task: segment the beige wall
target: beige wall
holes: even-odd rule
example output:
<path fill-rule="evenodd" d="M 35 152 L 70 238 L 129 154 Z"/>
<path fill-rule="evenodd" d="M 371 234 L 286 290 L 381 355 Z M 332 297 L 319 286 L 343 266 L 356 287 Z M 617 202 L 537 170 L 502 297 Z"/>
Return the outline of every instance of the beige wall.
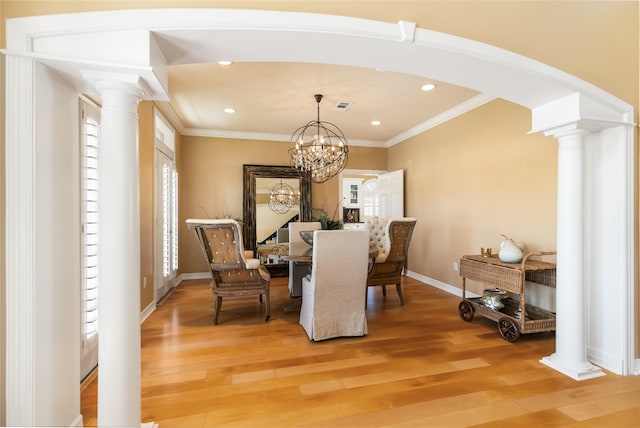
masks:
<path fill-rule="evenodd" d="M 481 247 L 492 247 L 497 253 L 504 234 L 525 244 L 527 251 L 555 250 L 556 214 L 557 144 L 553 138 L 527 134 L 530 122 L 530 111 L 502 100 L 497 100 L 395 146 L 389 149 L 389 170 L 403 169 L 405 173 L 405 214 L 418 218 L 410 249 L 409 270 L 448 284 L 461 287 L 461 279 L 452 266 L 465 254 L 479 254 Z"/>
<path fill-rule="evenodd" d="M 154 177 L 154 104 L 150 102 L 141 102 L 138 107 L 139 123 L 138 137 L 139 145 L 140 191 L 140 296 L 141 311 L 154 301 L 154 199 L 154 193 L 153 189 Z M 143 288 L 144 278 L 146 278 L 147 286 Z"/>
<path fill-rule="evenodd" d="M 287 152 L 289 143 L 245 140 L 234 140 L 186 136 L 181 136 L 180 158 L 178 163 L 179 181 L 179 273 L 207 272 L 207 266 L 192 233 L 186 227 L 185 220 L 189 218 L 215 218 L 228 217 L 242 219 L 243 195 L 243 164 L 278 165 L 289 165 Z"/>
<path fill-rule="evenodd" d="M 185 224 L 187 218 L 228 217 L 241 219 L 243 215 L 243 164 L 273 165 L 284 166 L 289 165 L 288 142 L 242 140 L 181 136 L 180 158 L 178 163 L 179 177 L 179 273 L 206 272 L 208 268 L 194 238 Z M 349 168 L 371 168 L 384 169 L 386 164 L 386 150 L 364 147 L 350 147 Z M 338 201 L 338 184 L 337 178 L 322 184 L 312 184 L 312 207 L 317 208 L 325 208 L 331 216 Z"/>

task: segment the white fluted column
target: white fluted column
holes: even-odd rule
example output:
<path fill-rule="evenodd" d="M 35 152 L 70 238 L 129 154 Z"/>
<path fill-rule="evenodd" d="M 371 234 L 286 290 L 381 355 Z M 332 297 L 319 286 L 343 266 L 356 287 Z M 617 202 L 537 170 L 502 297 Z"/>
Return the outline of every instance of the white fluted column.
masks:
<path fill-rule="evenodd" d="M 554 354 L 543 358 L 541 362 L 577 380 L 582 380 L 604 375 L 601 369 L 587 361 L 586 324 L 585 266 L 584 243 L 584 151 L 586 130 L 576 128 L 563 131 L 553 135 L 558 141 L 557 228 L 556 326 L 556 350 Z"/>
<path fill-rule="evenodd" d="M 36 214 L 36 183 L 35 88 L 35 61 L 30 58 L 7 55 L 6 60 L 6 80 L 11 83 L 6 85 L 6 108 L 7 112 L 6 131 L 6 255 L 6 366 L 11 369 L 6 370 L 6 426 L 34 426 L 38 423 L 36 402 L 37 378 L 36 332 L 38 328 L 35 303 L 36 289 L 37 251 L 35 222 Z"/>
<path fill-rule="evenodd" d="M 100 226 L 99 279 L 99 365 L 98 396 L 98 425 L 102 427 L 127 427 L 140 426 L 141 418 L 140 351 L 140 297 L 139 292 L 140 256 L 139 173 L 137 131 L 138 125 L 137 104 L 142 93 L 135 77 L 130 79 L 97 80 L 95 85 L 102 99 L 99 169 L 100 179 L 100 193 L 99 222 Z"/>

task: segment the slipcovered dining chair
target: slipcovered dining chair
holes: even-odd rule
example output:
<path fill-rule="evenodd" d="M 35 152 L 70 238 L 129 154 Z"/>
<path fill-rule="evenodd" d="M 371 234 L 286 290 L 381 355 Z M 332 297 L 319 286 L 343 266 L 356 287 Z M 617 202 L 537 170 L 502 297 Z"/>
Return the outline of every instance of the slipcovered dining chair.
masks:
<path fill-rule="evenodd" d="M 264 294 L 266 305 L 266 322 L 270 318 L 270 274 L 260 263 L 258 259 L 253 258 L 252 251 L 244 251 L 240 225 L 236 221 L 229 219 L 189 219 L 185 221 L 189 229 L 194 231 L 198 242 L 212 274 L 211 290 L 215 298 L 214 326 L 218 323 L 219 316 L 223 297 L 258 295 L 261 303 Z"/>
<path fill-rule="evenodd" d="M 300 322 L 310 339 L 316 341 L 345 336 L 362 336 L 368 333 L 365 305 L 367 272 L 369 259 L 369 233 L 365 230 L 315 230 L 314 235 L 312 273 L 303 278 L 302 299 L 300 314 Z"/>
<path fill-rule="evenodd" d="M 302 294 L 302 278 L 309 273 L 311 265 L 309 262 L 291 261 L 289 263 L 289 280 L 288 284 L 290 296 L 293 297 L 300 297 Z M 292 243 L 304 242 L 298 232 L 303 231 L 319 230 L 322 226 L 320 222 L 288 222 L 289 234 L 289 242 Z"/>
<path fill-rule="evenodd" d="M 379 249 L 368 275 L 367 286 L 382 286 L 383 296 L 386 296 L 386 285 L 395 285 L 402 306 L 404 302 L 401 287 L 401 279 L 406 263 L 409 245 L 416 222 L 416 218 L 372 218 L 365 221 L 366 226 L 370 233 L 370 245 Z"/>

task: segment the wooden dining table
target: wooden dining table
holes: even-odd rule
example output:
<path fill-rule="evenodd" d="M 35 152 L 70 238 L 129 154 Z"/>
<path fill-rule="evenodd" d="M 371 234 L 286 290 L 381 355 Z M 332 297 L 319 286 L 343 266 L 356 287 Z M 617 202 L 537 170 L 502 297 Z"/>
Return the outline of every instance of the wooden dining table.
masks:
<path fill-rule="evenodd" d="M 288 254 L 281 256 L 282 260 L 293 262 L 303 262 L 312 263 L 313 259 L 313 247 L 305 242 L 290 242 Z M 292 297 L 281 306 L 284 313 L 299 311 L 301 304 L 301 297 Z M 369 249 L 369 270 L 371 270 L 374 261 L 379 252 L 378 248 L 371 246 Z M 311 273 L 311 263 L 309 266 L 309 273 Z"/>
<path fill-rule="evenodd" d="M 304 242 L 290 242 L 288 254 L 281 256 L 282 259 L 286 261 L 303 262 L 312 262 L 313 247 Z M 372 262 L 379 253 L 378 247 L 371 246 L 369 249 L 369 258 Z"/>

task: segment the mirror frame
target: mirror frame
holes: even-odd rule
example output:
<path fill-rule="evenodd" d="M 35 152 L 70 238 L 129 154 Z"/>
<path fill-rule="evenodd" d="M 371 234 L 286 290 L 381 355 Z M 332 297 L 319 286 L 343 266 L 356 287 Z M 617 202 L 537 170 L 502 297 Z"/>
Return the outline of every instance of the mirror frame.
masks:
<path fill-rule="evenodd" d="M 245 164 L 243 167 L 243 242 L 245 250 L 256 250 L 256 208 L 255 204 L 256 198 L 256 178 L 300 178 L 300 221 L 311 221 L 312 212 L 311 201 L 311 178 L 309 173 L 302 174 L 290 166 L 253 165 Z"/>

